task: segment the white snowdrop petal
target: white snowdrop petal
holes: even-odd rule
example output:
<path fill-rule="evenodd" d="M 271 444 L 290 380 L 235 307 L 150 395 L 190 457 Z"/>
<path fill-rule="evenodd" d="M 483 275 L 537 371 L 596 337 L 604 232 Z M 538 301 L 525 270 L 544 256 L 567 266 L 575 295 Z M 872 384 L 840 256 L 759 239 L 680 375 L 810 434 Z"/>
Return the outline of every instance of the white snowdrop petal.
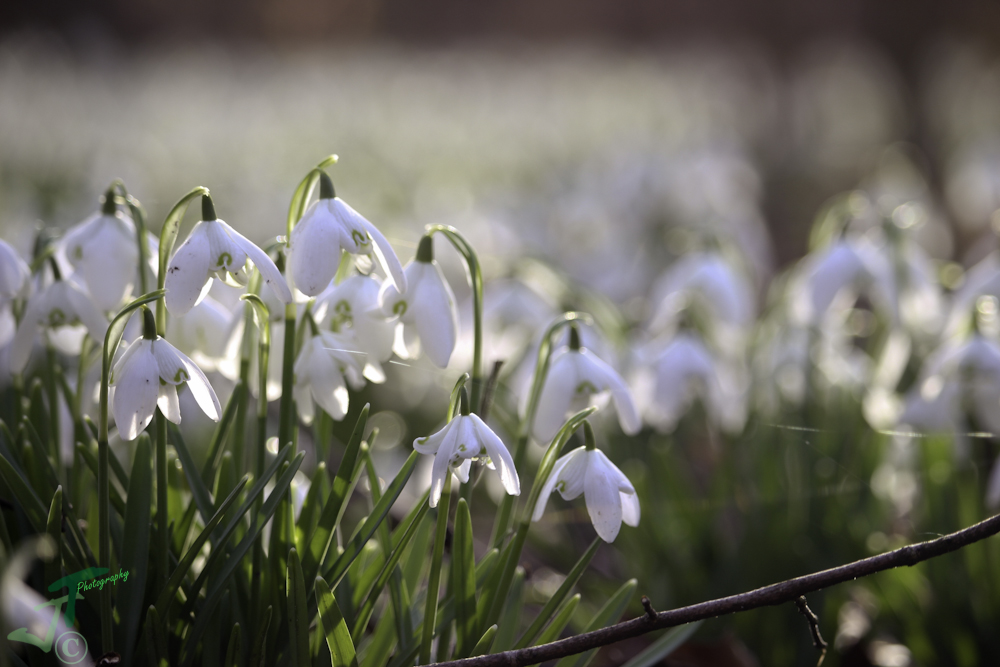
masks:
<path fill-rule="evenodd" d="M 141 337 L 136 339 L 130 344 L 126 345 L 124 352 L 120 356 L 117 361 L 115 361 L 110 374 L 110 384 L 113 385 L 117 384 L 117 380 L 121 373 L 127 366 L 131 357 L 141 348 L 143 339 Z"/>
<path fill-rule="evenodd" d="M 152 344 L 152 350 L 158 364 L 160 377 L 163 381 L 173 385 L 181 384 L 188 381 L 191 375 L 187 368 L 182 354 L 165 339 L 158 337 Z"/>
<path fill-rule="evenodd" d="M 241 249 L 246 257 L 250 259 L 261 274 L 262 280 L 273 292 L 282 303 L 287 304 L 292 302 L 292 294 L 284 278 L 274 263 L 265 252 L 234 229 L 226 225 L 227 230 L 235 242 Z"/>
<path fill-rule="evenodd" d="M 500 438 L 484 423 L 478 415 L 470 414 L 468 418 L 473 426 L 479 439 L 485 447 L 486 451 L 500 476 L 502 484 L 509 495 L 516 496 L 520 494 L 520 487 L 519 478 L 511 454 Z"/>
<path fill-rule="evenodd" d="M 340 232 L 338 227 L 323 219 L 317 209 L 321 200 L 314 203 L 294 228 L 291 237 L 289 261 L 289 267 L 296 288 L 308 296 L 316 296 L 330 285 L 336 272 L 340 255 Z"/>
<path fill-rule="evenodd" d="M 347 413 L 348 405 L 348 393 L 343 376 L 330 355 L 324 351 L 315 350 L 310 359 L 309 380 L 314 400 L 335 420 L 342 420 Z"/>
<path fill-rule="evenodd" d="M 20 296 L 27 285 L 30 274 L 30 270 L 27 264 L 16 250 L 6 242 L 0 239 L 0 296 L 9 299 Z"/>
<path fill-rule="evenodd" d="M 538 441 L 544 443 L 549 442 L 557 433 L 564 423 L 579 382 L 577 375 L 577 366 L 572 358 L 575 353 L 564 351 L 553 356 L 547 375 L 540 394 L 532 432 Z"/>
<path fill-rule="evenodd" d="M 458 478 L 461 483 L 468 483 L 471 469 L 472 461 L 471 459 L 465 459 L 459 466 L 452 468 L 454 475 Z"/>
<path fill-rule="evenodd" d="M 558 482 L 563 469 L 572 457 L 574 453 L 573 451 L 557 460 L 554 465 L 547 480 L 541 489 L 531 519 L 533 521 L 538 521 L 543 514 L 548 501 Z"/>
<path fill-rule="evenodd" d="M 214 421 L 218 421 L 221 417 L 221 406 L 215 392 L 203 371 L 193 362 L 174 348 L 175 353 L 180 357 L 190 377 L 187 383 L 188 388 L 198 405 L 207 416 Z"/>
<path fill-rule="evenodd" d="M 377 258 L 391 280 L 400 292 L 406 292 L 408 284 L 400 262 L 391 245 L 382 233 L 372 224 L 362 218 L 368 233 L 374 242 L 373 250 Z"/>
<path fill-rule="evenodd" d="M 15 334 L 9 350 L 9 362 L 10 370 L 14 373 L 21 373 L 27 365 L 34 345 L 34 340 L 39 328 L 36 316 L 30 318 L 26 315 L 31 315 L 31 301 L 27 312 Z"/>
<path fill-rule="evenodd" d="M 425 264 L 426 268 L 421 271 L 418 284 L 411 286 L 410 306 L 415 327 L 420 339 L 421 347 L 433 363 L 440 368 L 446 367 L 456 344 L 458 326 L 454 295 L 437 264 Z"/>
<path fill-rule="evenodd" d="M 588 467 L 594 463 L 590 453 L 584 447 L 580 447 L 566 455 L 567 460 L 557 481 L 557 488 L 564 500 L 572 500 L 578 497 L 586 491 L 586 480 Z"/>
<path fill-rule="evenodd" d="M 293 387 L 293 395 L 298 412 L 304 423 L 308 425 L 313 423 L 315 416 L 315 407 L 310 388 L 308 384 L 297 384 Z"/>
<path fill-rule="evenodd" d="M 159 375 L 157 362 L 149 346 L 142 343 L 119 373 L 112 410 L 121 438 L 127 441 L 133 440 L 147 427 L 153 416 L 159 397 Z"/>
<path fill-rule="evenodd" d="M 622 522 L 622 509 L 620 495 L 616 482 L 603 465 L 596 464 L 592 458 L 587 468 L 585 483 L 585 497 L 588 513 L 598 535 L 605 541 L 611 543 L 616 539 Z"/>
<path fill-rule="evenodd" d="M 453 419 L 439 431 L 431 435 L 415 439 L 413 443 L 413 448 L 421 454 L 430 455 L 436 454 L 440 448 L 446 437 L 450 428 L 457 422 Z"/>
<path fill-rule="evenodd" d="M 157 405 L 164 417 L 173 423 L 180 424 L 181 418 L 179 401 L 176 386 L 171 384 L 163 384 L 161 383 L 159 387 Z"/>
<path fill-rule="evenodd" d="M 634 493 L 619 492 L 622 509 L 622 519 L 625 524 L 634 527 L 638 526 L 640 519 L 640 509 L 638 495 Z"/>
<path fill-rule="evenodd" d="M 429 506 L 433 508 L 437 507 L 441 497 L 446 477 L 450 472 L 450 464 L 451 454 L 442 447 L 435 456 L 432 468 L 432 477 L 429 502 Z"/>
<path fill-rule="evenodd" d="M 166 290 L 165 301 L 168 310 L 173 314 L 184 315 L 203 297 L 202 292 L 209 279 L 208 271 L 210 250 L 208 239 L 203 232 L 205 223 L 200 221 L 187 239 L 176 251 L 167 266 L 167 274 L 164 285 Z"/>
<path fill-rule="evenodd" d="M 580 365 L 580 382 L 587 378 L 600 390 L 610 390 L 622 430 L 628 435 L 635 435 L 641 428 L 642 423 L 635 400 L 630 389 L 618 372 L 608 364 L 586 349 L 580 351 L 582 363 Z"/>

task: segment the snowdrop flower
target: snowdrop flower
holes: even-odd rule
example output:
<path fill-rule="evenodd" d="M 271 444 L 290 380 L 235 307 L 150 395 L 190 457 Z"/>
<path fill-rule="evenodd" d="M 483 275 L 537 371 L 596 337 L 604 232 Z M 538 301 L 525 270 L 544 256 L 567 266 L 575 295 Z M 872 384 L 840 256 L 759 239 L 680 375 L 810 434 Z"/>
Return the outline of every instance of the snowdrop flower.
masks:
<path fill-rule="evenodd" d="M 380 299 L 382 313 L 388 317 L 397 315 L 402 326 L 403 346 L 397 346 L 396 353 L 405 358 L 414 358 L 419 355 L 422 347 L 433 364 L 442 368 L 446 367 L 456 344 L 458 325 L 455 297 L 439 266 L 433 258 L 432 236 L 423 236 L 421 240 L 415 257 L 404 269 L 406 289 L 402 292 L 395 285 L 388 283 L 383 284 Z"/>
<path fill-rule="evenodd" d="M 165 280 L 166 304 L 172 314 L 183 315 L 206 296 L 210 287 L 210 280 L 213 276 L 225 283 L 227 276 L 240 285 L 247 283 L 246 263 L 249 258 L 260 272 L 263 280 L 282 302 L 291 303 L 292 296 L 287 284 L 272 260 L 259 248 L 222 220 L 217 219 L 214 206 L 209 195 L 203 195 L 202 200 L 202 220 L 196 225 L 187 239 L 175 252 L 169 263 Z"/>
<path fill-rule="evenodd" d="M 28 363 L 33 346 L 35 335 L 40 327 L 52 329 L 70 325 L 83 324 L 92 338 L 96 341 L 103 342 L 108 323 L 104 316 L 86 292 L 72 280 L 63 280 L 57 275 L 56 280 L 39 293 L 29 300 L 26 310 L 11 346 L 10 355 L 10 367 L 12 372 L 20 373 Z"/>
<path fill-rule="evenodd" d="M 113 190 L 105 194 L 101 211 L 71 228 L 61 241 L 60 247 L 66 259 L 85 283 L 96 305 L 104 312 L 115 311 L 131 293 L 137 277 L 138 250 L 136 232 L 133 221 L 121 212 L 116 210 Z"/>
<path fill-rule="evenodd" d="M 234 323 L 239 320 L 211 296 L 207 296 L 184 315 L 168 318 L 167 335 L 174 343 L 177 348 L 189 356 L 200 367 L 208 371 L 216 371 L 220 363 L 224 363 L 227 355 L 227 346 Z"/>
<path fill-rule="evenodd" d="M 716 320 L 734 326 L 742 327 L 751 324 L 754 314 L 754 294 L 749 282 L 737 272 L 719 252 L 695 252 L 687 255 L 675 262 L 659 281 L 658 296 L 655 300 L 659 305 L 652 319 L 651 329 L 663 329 L 678 312 L 674 304 L 676 298 L 690 294 L 700 296 Z"/>
<path fill-rule="evenodd" d="M 609 365 L 581 345 L 579 331 L 571 326 L 569 346 L 556 351 L 552 356 L 551 364 L 540 394 L 532 432 L 539 442 L 548 442 L 555 436 L 569 414 L 587 406 L 593 395 L 609 391 L 617 412 L 622 430 L 629 435 L 637 434 L 641 427 L 641 420 L 637 406 L 630 390 L 622 377 Z M 522 401 L 522 415 L 527 413 L 527 398 Z"/>
<path fill-rule="evenodd" d="M 314 308 L 317 324 L 322 328 L 354 337 L 354 348 L 366 353 L 365 377 L 376 383 L 385 382 L 385 375 L 381 365 L 390 359 L 392 352 L 395 326 L 383 316 L 378 304 L 381 285 L 378 279 L 372 276 L 356 275 L 343 280 L 339 285 L 332 285 L 318 296 Z"/>
<path fill-rule="evenodd" d="M 30 269 L 17 251 L 5 241 L 0 240 L 0 305 L 24 295 L 30 276 Z"/>
<path fill-rule="evenodd" d="M 335 420 L 342 420 L 346 414 L 349 406 L 348 384 L 352 389 L 359 390 L 364 386 L 363 371 L 366 355 L 355 347 L 352 339 L 330 332 L 315 332 L 313 336 L 305 343 L 294 365 L 294 397 L 301 417 L 307 423 L 311 423 L 315 415 L 314 400 Z"/>
<path fill-rule="evenodd" d="M 422 454 L 434 456 L 431 489 L 429 504 L 431 508 L 436 507 L 441 497 L 447 475 L 454 472 L 463 484 L 468 482 L 472 460 L 484 459 L 488 468 L 498 471 L 502 485 L 509 495 L 520 495 L 520 483 L 511 455 L 499 437 L 476 415 L 469 412 L 468 397 L 463 387 L 461 395 L 461 414 L 457 415 L 437 433 L 416 439 L 413 444 L 414 449 Z"/>
<path fill-rule="evenodd" d="M 793 312 L 798 322 L 815 326 L 819 325 L 839 294 L 848 288 L 864 286 L 869 288 L 872 299 L 888 311 L 893 322 L 898 321 L 898 306 L 896 302 L 892 266 L 882 252 L 866 239 L 852 240 L 840 238 L 831 245 L 804 260 L 799 277 L 793 289 Z"/>
<path fill-rule="evenodd" d="M 741 430 L 746 418 L 745 397 L 738 374 L 715 358 L 702 341 L 693 334 L 681 332 L 666 344 L 655 344 L 637 352 L 643 362 L 635 378 L 646 421 L 662 432 L 672 431 L 697 396 L 702 399 L 710 419 L 726 431 L 737 432 Z"/>
<path fill-rule="evenodd" d="M 404 293 L 407 288 L 407 279 L 396 255 L 388 241 L 380 231 L 335 194 L 332 182 L 326 172 L 320 175 L 320 196 L 307 210 L 291 233 L 289 247 L 289 268 L 295 287 L 308 296 L 316 296 L 328 286 L 336 273 L 340 259 L 340 249 L 355 254 L 367 254 L 373 252 L 397 289 Z"/>
<path fill-rule="evenodd" d="M 619 533 L 622 522 L 633 527 L 638 525 L 640 518 L 640 507 L 635 488 L 620 470 L 594 445 L 594 436 L 589 422 L 585 422 L 585 446 L 575 449 L 557 460 L 540 493 L 532 515 L 532 521 L 539 521 L 553 491 L 558 490 L 565 500 L 572 500 L 584 494 L 588 512 L 595 529 L 601 539 L 609 543 L 613 542 Z"/>
<path fill-rule="evenodd" d="M 162 337 L 157 336 L 152 313 L 144 308 L 144 335 L 132 342 L 112 369 L 110 384 L 115 388 L 112 409 L 121 438 L 128 441 L 135 439 L 149 424 L 157 407 L 166 418 L 177 425 L 182 420 L 176 386 L 186 383 L 198 405 L 209 418 L 217 422 L 221 415 L 220 403 L 211 385 L 201 369 Z"/>

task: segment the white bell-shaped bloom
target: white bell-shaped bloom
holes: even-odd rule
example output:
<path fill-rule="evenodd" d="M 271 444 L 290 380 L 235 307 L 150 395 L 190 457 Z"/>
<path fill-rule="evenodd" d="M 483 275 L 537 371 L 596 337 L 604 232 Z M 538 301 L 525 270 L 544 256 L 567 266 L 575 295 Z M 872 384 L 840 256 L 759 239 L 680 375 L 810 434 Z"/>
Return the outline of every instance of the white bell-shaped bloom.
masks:
<path fill-rule="evenodd" d="M 207 195 L 203 199 L 203 220 L 196 225 L 187 239 L 175 252 L 168 265 L 165 281 L 167 309 L 173 314 L 183 315 L 206 296 L 213 276 L 226 282 L 227 275 L 238 284 L 245 284 L 247 277 L 246 263 L 249 259 L 260 272 L 262 279 L 283 303 L 291 303 L 292 295 L 282 275 L 266 253 L 222 220 L 216 218 L 213 204 Z"/>
<path fill-rule="evenodd" d="M 380 299 L 382 313 L 388 317 L 397 316 L 402 326 L 402 345 L 396 345 L 396 352 L 403 358 L 416 358 L 422 349 L 436 366 L 443 368 L 447 366 L 457 340 L 458 322 L 455 297 L 438 264 L 433 260 L 431 238 L 426 236 L 421 239 L 415 259 L 408 263 L 404 269 L 407 287 L 405 291 L 398 290 L 396 286 L 387 282 L 383 284 Z"/>
<path fill-rule="evenodd" d="M 113 211 L 113 205 L 111 211 L 107 210 L 97 213 L 71 228 L 61 240 L 60 246 L 65 258 L 84 282 L 98 307 L 105 312 L 117 310 L 124 300 L 131 295 L 138 273 L 138 250 L 135 225 L 132 220 L 119 211 Z"/>
<path fill-rule="evenodd" d="M 25 368 L 30 357 L 35 336 L 39 328 L 56 328 L 79 324 L 84 325 L 92 338 L 99 343 L 103 343 L 108 321 L 86 292 L 71 279 L 55 281 L 29 300 L 28 305 L 12 343 L 10 354 L 10 367 L 12 372 L 19 373 Z"/>
<path fill-rule="evenodd" d="M 389 360 L 392 355 L 395 325 L 384 316 L 379 307 L 380 281 L 372 276 L 356 275 L 343 280 L 339 285 L 332 285 L 318 296 L 314 308 L 317 324 L 322 328 L 353 337 L 356 347 L 367 354 L 364 376 L 372 382 L 379 383 L 386 381 L 381 364 Z"/>
<path fill-rule="evenodd" d="M 752 322 L 754 315 L 754 295 L 751 283 L 743 276 L 718 252 L 697 252 L 685 256 L 673 264 L 660 280 L 653 299 L 658 305 L 650 325 L 651 330 L 665 329 L 678 312 L 675 302 L 678 297 L 698 296 L 718 322 L 737 327 L 744 327 Z"/>
<path fill-rule="evenodd" d="M 111 383 L 115 390 L 112 402 L 112 409 L 121 439 L 129 441 L 135 439 L 149 424 L 157 407 L 168 420 L 177 424 L 181 422 L 180 406 L 177 393 L 177 386 L 185 383 L 202 411 L 214 421 L 219 421 L 221 414 L 220 404 L 215 392 L 202 370 L 186 356 L 163 338 L 158 336 L 154 339 L 143 337 L 137 338 L 126 350 L 112 370 Z"/>
<path fill-rule="evenodd" d="M 697 397 L 701 399 L 710 420 L 729 433 L 741 431 L 746 419 L 746 400 L 744 383 L 738 372 L 713 355 L 701 340 L 691 333 L 681 333 L 665 344 L 657 343 L 638 353 L 645 361 L 636 374 L 636 386 L 645 420 L 661 432 L 671 432 Z"/>
<path fill-rule="evenodd" d="M 320 177 L 320 197 L 307 210 L 291 232 L 289 254 L 289 269 L 296 288 L 308 296 L 316 296 L 326 289 L 336 273 L 341 255 L 341 249 L 353 254 L 368 254 L 373 252 L 391 280 L 402 293 L 407 290 L 407 281 L 398 258 L 388 241 L 378 229 L 341 199 L 335 196 L 332 183 L 325 173 Z"/>
<path fill-rule="evenodd" d="M 475 414 L 457 415 L 437 433 L 416 439 L 413 444 L 414 449 L 422 454 L 434 456 L 430 497 L 429 503 L 432 508 L 437 506 L 448 474 L 455 473 L 463 483 L 468 481 L 472 460 L 485 459 L 487 467 L 498 472 L 502 484 L 507 493 L 515 496 L 520 494 L 520 483 L 511 455 L 499 437 Z"/>
<path fill-rule="evenodd" d="M 637 434 L 642 425 L 640 414 L 631 391 L 625 381 L 617 371 L 586 348 L 581 347 L 575 330 L 571 330 L 570 345 L 553 353 L 549 369 L 540 394 L 532 432 L 538 442 L 548 442 L 554 437 L 570 414 L 587 407 L 594 395 L 610 392 L 622 430 L 629 435 Z M 521 408 L 523 416 L 527 411 L 527 399 L 523 398 Z"/>
<path fill-rule="evenodd" d="M 564 499 L 571 500 L 584 494 L 588 513 L 596 531 L 603 540 L 610 543 L 616 539 L 623 521 L 630 526 L 637 526 L 640 519 L 640 505 L 635 489 L 623 473 L 599 450 L 579 447 L 557 460 L 550 475 L 542 488 L 532 516 L 533 521 L 539 520 L 553 491 L 558 490 Z"/>
<path fill-rule="evenodd" d="M 853 239 L 841 238 L 826 248 L 806 258 L 803 263 L 800 274 L 793 287 L 792 298 L 792 311 L 798 322 L 815 326 L 819 325 L 839 294 L 845 290 L 866 288 L 873 301 L 887 312 L 894 323 L 899 319 L 891 264 L 880 250 L 865 239 Z"/>
<path fill-rule="evenodd" d="M 0 305 L 16 298 L 24 296 L 29 283 L 30 269 L 17 251 L 5 241 L 0 240 Z"/>
<path fill-rule="evenodd" d="M 319 332 L 304 343 L 294 366 L 294 397 L 301 417 L 307 423 L 311 423 L 315 415 L 314 400 L 335 420 L 342 420 L 347 413 L 349 405 L 348 386 L 358 391 L 364 386 L 363 371 L 367 354 L 357 348 L 350 338 L 329 332 Z"/>

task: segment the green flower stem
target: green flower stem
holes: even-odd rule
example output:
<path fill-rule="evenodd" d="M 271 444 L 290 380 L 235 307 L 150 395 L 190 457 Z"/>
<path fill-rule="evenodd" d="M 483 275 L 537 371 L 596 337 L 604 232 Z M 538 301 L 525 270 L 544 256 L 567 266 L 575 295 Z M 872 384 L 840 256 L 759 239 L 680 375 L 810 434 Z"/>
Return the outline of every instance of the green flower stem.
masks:
<path fill-rule="evenodd" d="M 129 315 L 136 309 L 148 303 L 163 298 L 165 291 L 157 290 L 135 300 L 123 308 L 110 323 L 104 338 L 102 358 L 102 377 L 99 402 L 98 446 L 99 452 L 98 475 L 99 547 L 99 567 L 110 567 L 109 499 L 110 495 L 109 476 L 109 446 L 108 401 L 112 355 L 119 345 Z M 101 592 L 101 604 L 102 646 L 105 652 L 111 651 L 113 642 L 113 621 L 109 589 Z"/>
<path fill-rule="evenodd" d="M 481 400 L 483 388 L 482 352 L 483 328 L 483 281 L 481 267 L 476 253 L 470 244 L 454 227 L 439 224 L 426 227 L 426 235 L 432 235 L 438 232 L 443 233 L 463 258 L 467 266 L 472 287 L 474 330 L 474 336 L 473 359 L 471 377 L 471 397 L 472 411 L 478 415 L 481 411 Z"/>
<path fill-rule="evenodd" d="M 426 602 L 421 646 L 419 656 L 419 664 L 426 665 L 430 663 L 431 649 L 437 617 L 441 570 L 446 535 L 451 496 L 452 476 L 450 469 L 447 474 L 440 501 L 437 508 L 437 515 L 434 546 L 426 596 Z"/>
<path fill-rule="evenodd" d="M 46 360 L 45 387 L 49 405 L 49 422 L 48 429 L 50 450 L 49 454 L 52 458 L 52 463 L 58 479 L 63 480 L 60 446 L 59 411 L 59 391 L 56 377 L 58 362 L 56 352 L 50 342 L 46 347 Z"/>
<path fill-rule="evenodd" d="M 156 536 L 158 561 L 157 565 L 158 577 L 164 584 L 170 575 L 169 566 L 168 509 L 167 450 L 167 421 L 158 407 L 155 414 L 156 446 L 155 450 L 156 464 L 156 505 L 157 527 Z"/>
<path fill-rule="evenodd" d="M 285 324 L 282 366 L 282 387 L 280 400 L 279 425 L 279 445 L 283 446 L 294 441 L 295 407 L 293 397 L 296 327 L 296 307 L 294 303 L 285 305 Z"/>
<path fill-rule="evenodd" d="M 531 428 L 535 419 L 542 389 L 547 375 L 552 353 L 553 340 L 556 333 L 562 328 L 577 322 L 592 323 L 589 314 L 577 312 L 566 312 L 550 325 L 543 336 L 539 348 L 525 416 L 520 425 L 513 457 L 516 470 L 522 470 L 527 451 L 527 445 L 530 438 Z M 505 495 L 498 512 L 490 542 L 493 547 L 499 548 L 508 531 L 515 501 L 513 496 Z"/>

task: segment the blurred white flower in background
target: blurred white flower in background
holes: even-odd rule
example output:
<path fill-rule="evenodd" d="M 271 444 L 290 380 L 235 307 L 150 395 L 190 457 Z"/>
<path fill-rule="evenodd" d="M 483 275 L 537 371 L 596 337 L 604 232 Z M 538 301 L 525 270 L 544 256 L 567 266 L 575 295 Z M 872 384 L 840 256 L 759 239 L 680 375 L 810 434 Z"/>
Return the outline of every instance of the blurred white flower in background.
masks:
<path fill-rule="evenodd" d="M 183 315 L 175 315 L 168 318 L 166 335 L 176 347 L 188 356 L 205 371 L 215 371 L 227 356 L 227 345 L 236 319 L 233 314 L 211 296 L 207 296 Z"/>
<path fill-rule="evenodd" d="M 138 275 L 138 260 L 139 252 L 135 225 L 131 218 L 117 210 L 112 199 L 102 204 L 102 210 L 69 229 L 59 243 L 59 247 L 65 258 L 85 284 L 95 303 L 103 312 L 116 311 L 131 294 Z"/>
<path fill-rule="evenodd" d="M 5 241 L 0 238 L 0 306 L 7 306 L 13 299 L 25 297 L 29 285 L 30 270 L 27 264 L 13 247 Z"/>

